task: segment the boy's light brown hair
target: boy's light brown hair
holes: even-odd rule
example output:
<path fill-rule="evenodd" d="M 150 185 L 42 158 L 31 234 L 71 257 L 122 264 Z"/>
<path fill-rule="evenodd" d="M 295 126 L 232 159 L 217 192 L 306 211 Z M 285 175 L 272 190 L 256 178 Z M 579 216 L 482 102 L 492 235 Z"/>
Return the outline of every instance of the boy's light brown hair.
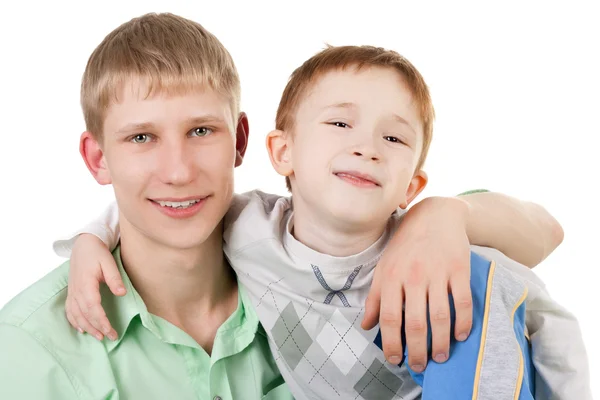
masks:
<path fill-rule="evenodd" d="M 352 67 L 359 69 L 374 66 L 379 67 L 392 68 L 400 74 L 412 95 L 423 124 L 424 135 L 422 152 L 415 170 L 420 170 L 423 166 L 431 143 L 435 114 L 428 87 L 419 71 L 405 58 L 396 52 L 373 46 L 329 46 L 309 59 L 293 72 L 282 95 L 276 115 L 276 129 L 283 131 L 292 132 L 298 107 L 309 89 L 316 81 L 320 77 L 333 70 L 342 70 Z M 290 177 L 286 177 L 286 187 L 291 191 Z"/>
<path fill-rule="evenodd" d="M 160 93 L 177 94 L 187 93 L 193 90 L 202 90 L 208 87 L 228 98 L 230 102 L 234 128 L 238 118 L 240 104 L 240 85 L 238 73 L 230 55 L 217 38 L 196 22 L 168 13 L 149 13 L 126 22 L 107 35 L 90 56 L 82 79 L 81 92 L 81 103 L 87 130 L 93 134 L 99 141 L 102 137 L 103 124 L 107 108 L 114 102 L 119 102 L 119 96 L 125 85 L 139 79 L 148 85 L 147 97 Z"/>

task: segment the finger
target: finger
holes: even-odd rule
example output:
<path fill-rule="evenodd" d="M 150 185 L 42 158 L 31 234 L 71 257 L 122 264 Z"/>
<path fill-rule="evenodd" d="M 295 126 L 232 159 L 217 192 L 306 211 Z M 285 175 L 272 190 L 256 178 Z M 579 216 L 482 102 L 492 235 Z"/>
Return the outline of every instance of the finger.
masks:
<path fill-rule="evenodd" d="M 104 282 L 105 282 L 113 294 L 117 296 L 122 296 L 126 294 L 126 290 L 123 283 L 119 270 L 114 259 L 109 252 L 100 262 Z"/>
<path fill-rule="evenodd" d="M 361 324 L 361 327 L 366 330 L 369 330 L 376 326 L 378 321 L 380 308 L 381 296 L 381 281 L 380 277 L 381 273 L 381 269 L 376 268 L 371 286 L 367 299 L 365 303 L 365 314 Z"/>
<path fill-rule="evenodd" d="M 407 285 L 405 288 L 405 300 L 406 304 L 405 315 L 405 325 L 408 360 L 410 367 L 416 372 L 423 372 L 427 363 L 427 322 L 426 318 L 427 302 L 427 288 L 422 285 Z"/>
<path fill-rule="evenodd" d="M 88 288 L 78 293 L 77 300 L 82 299 L 83 304 L 79 303 L 82 312 L 84 317 L 95 329 L 101 332 L 112 340 L 116 340 L 117 336 L 109 321 L 101 304 L 101 298 L 97 281 L 94 281 Z"/>
<path fill-rule="evenodd" d="M 111 340 L 116 340 L 118 336 L 116 332 L 110 323 L 103 308 L 99 303 L 95 305 L 91 305 L 90 310 L 91 319 L 90 321 L 95 328 L 100 331 Z"/>
<path fill-rule="evenodd" d="M 452 293 L 456 315 L 455 320 L 455 338 L 460 341 L 463 341 L 467 339 L 471 331 L 473 318 L 473 312 L 472 295 L 470 285 L 470 277 L 468 273 L 463 274 L 456 274 L 451 277 L 450 282 L 450 289 Z"/>
<path fill-rule="evenodd" d="M 451 326 L 449 301 L 448 294 L 448 283 L 444 281 L 441 285 L 440 283 L 431 284 L 429 288 L 428 297 L 429 315 L 431 328 L 432 346 L 431 356 L 436 362 L 441 363 L 445 362 L 448 358 L 450 345 Z"/>
<path fill-rule="evenodd" d="M 66 305 L 65 306 L 65 314 L 70 325 L 74 328 L 80 333 L 84 333 L 81 327 L 79 327 L 71 311 L 72 306 L 68 305 L 71 303 L 68 298 Z"/>
<path fill-rule="evenodd" d="M 382 341 L 382 346 L 386 359 L 392 364 L 396 365 L 401 362 L 403 355 L 402 337 L 403 307 L 403 290 L 400 278 L 397 274 L 393 273 L 382 282 L 381 289 L 380 314 L 379 322 Z"/>
<path fill-rule="evenodd" d="M 78 304 L 73 304 L 73 307 L 71 308 L 71 312 L 76 323 L 78 327 L 80 327 L 82 331 L 94 336 L 99 340 L 103 340 L 103 336 L 101 332 L 96 329 L 90 324 L 88 322 L 80 308 Z"/>

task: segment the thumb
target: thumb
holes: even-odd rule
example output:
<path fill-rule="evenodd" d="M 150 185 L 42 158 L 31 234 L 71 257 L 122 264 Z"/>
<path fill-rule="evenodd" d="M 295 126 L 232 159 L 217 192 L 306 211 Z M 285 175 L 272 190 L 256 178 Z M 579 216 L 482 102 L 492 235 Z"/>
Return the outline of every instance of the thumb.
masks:
<path fill-rule="evenodd" d="M 126 290 L 123 283 L 119 270 L 114 259 L 110 253 L 100 261 L 100 263 L 103 277 L 104 281 L 107 285 L 113 294 L 117 296 L 122 296 L 126 294 Z"/>

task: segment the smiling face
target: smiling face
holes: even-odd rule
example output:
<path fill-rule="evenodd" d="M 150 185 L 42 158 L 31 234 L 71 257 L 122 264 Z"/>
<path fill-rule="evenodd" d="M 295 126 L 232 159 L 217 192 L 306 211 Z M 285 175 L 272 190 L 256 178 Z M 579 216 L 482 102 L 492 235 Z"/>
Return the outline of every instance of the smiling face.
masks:
<path fill-rule="evenodd" d="M 192 248 L 204 242 L 216 228 L 230 205 L 234 183 L 233 174 L 236 163 L 236 133 L 229 100 L 210 89 L 175 95 L 158 94 L 148 97 L 143 96 L 147 91 L 142 81 L 133 81 L 124 88 L 119 102 L 111 104 L 106 113 L 102 138 L 102 149 L 96 179 L 103 184 L 112 184 L 121 214 L 120 222 L 123 227 L 128 226 L 154 242 L 180 249 Z M 89 140 L 96 140 L 90 135 Z"/>
<path fill-rule="evenodd" d="M 360 225 L 382 224 L 398 206 L 406 206 L 424 187 L 427 177 L 420 171 L 415 172 L 423 146 L 423 126 L 411 94 L 407 88 L 401 75 L 392 68 L 378 67 L 366 67 L 361 69 L 351 68 L 330 71 L 319 78 L 301 102 L 297 110 L 293 132 L 286 132 L 286 154 L 289 170 L 279 172 L 290 176 L 295 205 L 301 202 L 308 208 L 320 210 L 323 216 L 329 215 L 338 220 Z"/>

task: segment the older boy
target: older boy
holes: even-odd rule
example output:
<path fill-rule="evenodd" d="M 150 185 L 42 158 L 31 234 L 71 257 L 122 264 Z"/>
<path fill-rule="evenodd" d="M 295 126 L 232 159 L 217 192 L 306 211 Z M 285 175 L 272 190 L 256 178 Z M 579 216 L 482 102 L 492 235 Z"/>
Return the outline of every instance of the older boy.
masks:
<path fill-rule="evenodd" d="M 0 312 L 0 399 L 284 399 L 290 396 L 270 353 L 266 338 L 244 290 L 238 290 L 237 280 L 222 253 L 222 218 L 231 204 L 234 168 L 241 164 L 247 141 L 247 117 L 239 111 L 240 82 L 233 61 L 223 45 L 197 23 L 166 13 L 135 18 L 112 31 L 91 55 L 83 78 L 81 98 L 87 129 L 81 138 L 80 151 L 90 172 L 100 184 L 112 184 L 120 208 L 121 244 L 114 254 L 116 263 L 128 272 L 122 276 L 129 291 L 125 297 L 108 298 L 103 306 L 122 334 L 118 340 L 104 343 L 73 331 L 64 315 L 69 267 L 67 262 L 14 298 Z M 158 202 L 175 200 L 195 203 L 185 210 L 163 210 Z"/>

